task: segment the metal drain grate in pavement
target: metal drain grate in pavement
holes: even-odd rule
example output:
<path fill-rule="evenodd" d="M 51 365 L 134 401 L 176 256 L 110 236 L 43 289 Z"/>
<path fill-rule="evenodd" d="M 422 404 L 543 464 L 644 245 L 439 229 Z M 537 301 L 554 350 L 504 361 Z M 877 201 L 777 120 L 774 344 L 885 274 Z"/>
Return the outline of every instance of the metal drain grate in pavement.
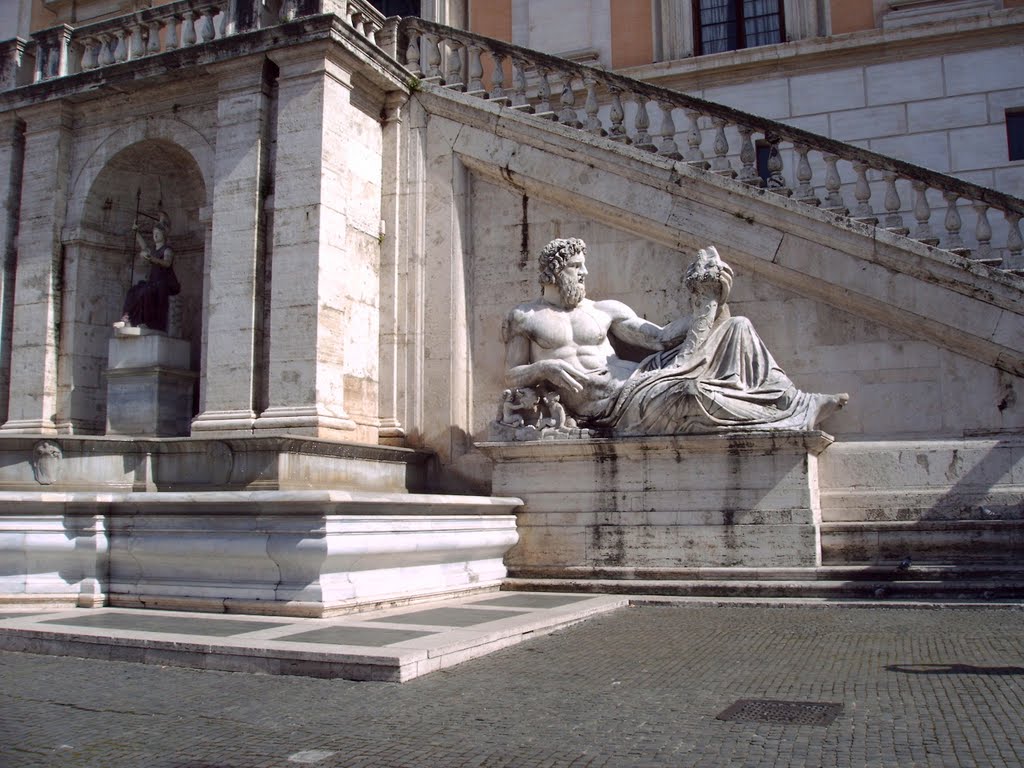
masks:
<path fill-rule="evenodd" d="M 716 716 L 718 720 L 740 722 L 761 722 L 798 725 L 830 725 L 843 709 L 842 705 L 836 703 L 780 701 L 775 700 L 741 699 Z"/>

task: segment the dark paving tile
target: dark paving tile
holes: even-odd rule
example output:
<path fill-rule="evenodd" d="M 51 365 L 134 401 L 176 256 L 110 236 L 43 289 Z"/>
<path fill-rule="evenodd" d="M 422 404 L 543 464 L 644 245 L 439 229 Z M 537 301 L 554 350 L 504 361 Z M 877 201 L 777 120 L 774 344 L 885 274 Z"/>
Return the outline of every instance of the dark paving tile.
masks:
<path fill-rule="evenodd" d="M 466 608 L 446 607 L 387 617 L 372 620 L 389 623 L 401 623 L 456 627 L 467 627 L 522 615 L 519 611 L 481 610 Z"/>
<path fill-rule="evenodd" d="M 224 618 L 216 619 L 146 615 L 141 613 L 135 614 L 105 614 L 41 621 L 37 623 L 96 629 L 131 630 L 161 633 L 224 637 L 287 625 L 287 622 L 259 622 Z"/>
<path fill-rule="evenodd" d="M 578 596 L 519 593 L 513 593 L 490 599 L 476 602 L 475 605 L 500 605 L 504 607 L 517 608 L 542 609 L 559 607 L 587 600 L 593 599 L 593 595 Z"/>
<path fill-rule="evenodd" d="M 351 645 L 380 647 L 437 633 L 422 631 L 337 626 L 339 627 L 327 627 L 276 638 L 274 642 L 300 642 L 337 645 Z"/>
<path fill-rule="evenodd" d="M 0 612 L 0 621 L 7 619 L 17 618 L 29 616 L 43 615 L 42 612 L 36 611 L 32 611 L 30 612 Z"/>

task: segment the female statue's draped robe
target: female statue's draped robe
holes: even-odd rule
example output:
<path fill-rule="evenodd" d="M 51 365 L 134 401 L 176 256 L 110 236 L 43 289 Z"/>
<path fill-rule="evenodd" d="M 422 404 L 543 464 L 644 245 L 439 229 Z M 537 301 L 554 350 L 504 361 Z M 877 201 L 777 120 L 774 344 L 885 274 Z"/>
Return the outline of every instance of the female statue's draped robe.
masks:
<path fill-rule="evenodd" d="M 612 428 L 617 434 L 671 434 L 721 431 L 777 429 L 811 430 L 828 396 L 799 391 L 779 366 L 746 317 L 729 317 L 727 310 L 717 320 L 705 342 L 691 354 L 682 356 L 681 347 L 649 356 L 624 385 L 611 411 L 600 419 L 597 425 Z"/>

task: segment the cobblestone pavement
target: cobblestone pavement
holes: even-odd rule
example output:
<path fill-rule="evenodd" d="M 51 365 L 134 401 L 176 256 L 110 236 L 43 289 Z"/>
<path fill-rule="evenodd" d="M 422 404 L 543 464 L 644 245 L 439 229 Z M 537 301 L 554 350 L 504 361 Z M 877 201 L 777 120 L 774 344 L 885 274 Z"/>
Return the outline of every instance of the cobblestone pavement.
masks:
<path fill-rule="evenodd" d="M 1024 766 L 1024 611 L 1010 609 L 674 606 L 625 608 L 586 623 L 402 685 L 203 671 L 8 653 L 0 654 L 0 767 L 65 766 L 108 768 L 227 768 L 399 766 L 987 766 Z M 715 717 L 741 698 L 841 703 L 841 712 L 830 726 L 724 721 Z"/>

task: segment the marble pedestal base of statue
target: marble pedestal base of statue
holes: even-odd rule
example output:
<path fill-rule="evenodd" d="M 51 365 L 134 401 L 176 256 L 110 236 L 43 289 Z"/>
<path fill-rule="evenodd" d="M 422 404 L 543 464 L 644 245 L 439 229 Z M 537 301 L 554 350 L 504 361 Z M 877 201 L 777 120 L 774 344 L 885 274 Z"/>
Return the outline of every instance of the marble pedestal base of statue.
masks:
<path fill-rule="evenodd" d="M 156 333 L 137 335 L 118 335 L 110 340 L 108 348 L 106 435 L 170 437 L 189 435 L 192 415 L 193 385 L 197 374 L 189 370 L 190 342 Z"/>
<path fill-rule="evenodd" d="M 525 506 L 517 511 L 519 542 L 505 559 L 511 576 L 542 578 L 620 577 L 673 578 L 672 571 L 705 567 L 804 567 L 820 565 L 820 510 L 816 458 L 833 440 L 826 433 L 814 432 L 774 432 L 586 440 L 486 443 L 478 445 L 494 462 L 492 493 L 522 497 Z"/>

